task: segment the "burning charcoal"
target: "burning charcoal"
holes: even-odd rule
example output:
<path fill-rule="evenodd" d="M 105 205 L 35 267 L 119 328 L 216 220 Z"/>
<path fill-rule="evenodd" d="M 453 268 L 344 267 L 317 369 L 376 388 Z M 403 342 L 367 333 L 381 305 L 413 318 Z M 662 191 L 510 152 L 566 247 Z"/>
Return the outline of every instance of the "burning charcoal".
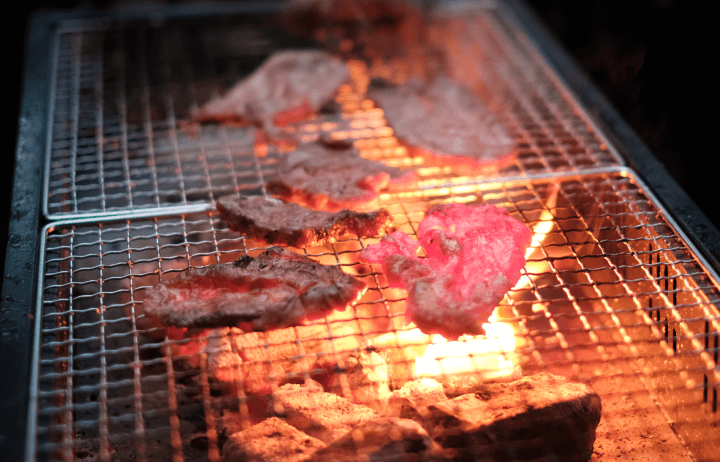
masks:
<path fill-rule="evenodd" d="M 302 432 L 278 418 L 272 417 L 246 430 L 233 434 L 223 447 L 222 462 L 299 462 L 305 460 L 317 451 L 326 447 L 325 443 Z"/>
<path fill-rule="evenodd" d="M 356 426 L 375 417 L 375 412 L 366 406 L 354 404 L 347 400 L 334 394 L 324 392 L 322 387 L 319 383 L 311 381 L 310 385 L 304 385 L 288 384 L 281 387 L 274 395 L 274 407 L 271 411 L 283 416 L 287 422 L 300 430 L 325 442 L 330 443 L 341 437 Z"/>
<path fill-rule="evenodd" d="M 483 392 L 489 387 L 497 386 L 494 384 L 488 384 L 488 380 L 481 375 L 470 373 L 465 374 L 441 375 L 435 378 L 442 384 L 445 394 L 450 398 L 454 398 L 462 395 L 479 392 Z M 497 381 L 504 382 L 514 381 L 523 377 L 518 367 L 508 377 L 504 377 Z"/>
<path fill-rule="evenodd" d="M 423 425 L 432 437 L 445 448 L 457 448 L 462 457 L 473 457 L 477 460 L 507 461 L 516 459 L 535 460 L 587 461 L 591 456 L 595 439 L 595 430 L 600 420 L 601 404 L 599 396 L 586 385 L 568 382 L 565 378 L 546 373 L 542 373 L 507 384 L 489 384 L 483 392 L 465 395 L 428 406 L 428 416 L 423 419 Z"/>
<path fill-rule="evenodd" d="M 205 349 L 207 356 L 207 365 L 211 376 L 222 382 L 230 382 L 242 380 L 242 374 L 240 370 L 242 360 L 238 354 L 232 351 L 231 339 L 229 335 L 231 328 L 220 328 L 210 330 L 207 336 L 207 343 Z"/>
<path fill-rule="evenodd" d="M 288 374 L 300 366 L 292 359 L 297 358 L 299 353 L 297 348 L 296 335 L 292 329 L 280 329 L 264 333 L 253 332 L 245 333 L 239 328 L 221 328 L 211 330 L 207 337 L 207 345 L 204 349 L 207 353 L 208 371 L 213 378 L 221 382 L 242 382 L 247 393 L 260 394 L 270 393 L 272 388 L 271 383 L 273 379 L 280 384 L 288 383 Z"/>
<path fill-rule="evenodd" d="M 315 454 L 309 461 L 315 462 L 328 461 L 358 462 L 363 461 L 385 461 L 389 462 L 398 461 L 426 460 L 429 454 L 439 449 L 426 432 L 416 421 L 391 417 L 378 417 L 358 425 L 339 439 Z"/>
<path fill-rule="evenodd" d="M 384 408 L 390 395 L 390 391 L 388 383 L 388 369 L 385 360 L 377 353 L 373 351 L 360 351 L 350 355 L 346 362 L 348 366 L 344 373 L 351 386 L 354 403 L 366 405 L 379 413 Z M 337 394 L 343 394 L 339 375 L 334 373 L 329 384 L 329 390 Z"/>
<path fill-rule="evenodd" d="M 429 406 L 448 399 L 447 398 L 440 383 L 430 378 L 422 378 L 405 384 L 401 389 L 394 391 L 388 401 L 385 411 L 386 415 L 418 420 L 427 415 Z"/>

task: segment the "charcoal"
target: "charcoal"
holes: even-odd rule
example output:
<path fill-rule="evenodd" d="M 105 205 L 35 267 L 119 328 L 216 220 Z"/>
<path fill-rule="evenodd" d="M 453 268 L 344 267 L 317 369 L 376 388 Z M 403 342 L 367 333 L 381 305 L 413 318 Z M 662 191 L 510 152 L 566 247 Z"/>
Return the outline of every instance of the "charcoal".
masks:
<path fill-rule="evenodd" d="M 326 447 L 325 443 L 302 432 L 278 418 L 272 417 L 246 430 L 233 434 L 223 447 L 222 462 L 300 462 L 306 460 L 317 451 Z"/>
<path fill-rule="evenodd" d="M 347 367 L 343 373 L 351 385 L 352 401 L 356 404 L 362 404 L 378 412 L 384 409 L 390 394 L 387 362 L 375 351 L 359 351 L 351 354 L 346 361 Z M 341 378 L 340 374 L 333 374 L 329 384 L 328 390 L 336 394 L 342 394 L 342 388 L 340 382 Z"/>
<path fill-rule="evenodd" d="M 401 388 L 393 392 L 388 401 L 385 411 L 386 415 L 417 420 L 421 420 L 428 412 L 428 406 L 447 400 L 441 384 L 435 380 L 428 378 L 422 378 L 407 383 Z"/>
<path fill-rule="evenodd" d="M 376 415 L 374 411 L 366 406 L 354 404 L 347 400 L 334 394 L 324 392 L 322 387 L 318 382 L 310 381 L 309 385 L 285 384 L 273 395 L 274 404 L 270 410 L 285 419 L 289 424 L 306 433 L 327 443 L 333 442 L 363 422 L 373 419 Z"/>
<path fill-rule="evenodd" d="M 439 449 L 426 432 L 416 421 L 391 417 L 378 417 L 356 426 L 340 438 L 315 454 L 309 461 L 316 462 L 341 461 L 346 462 L 363 462 L 367 461 L 400 462 L 428 460 L 430 454 Z"/>
<path fill-rule="evenodd" d="M 586 385 L 568 382 L 565 378 L 546 373 L 542 373 L 507 384 L 489 384 L 483 391 L 464 395 L 428 406 L 428 415 L 423 419 L 423 425 L 433 439 L 447 449 L 458 449 L 459 460 L 484 460 L 497 461 L 536 460 L 588 461 L 592 454 L 596 428 L 600 420 L 601 404 L 599 396 Z"/>

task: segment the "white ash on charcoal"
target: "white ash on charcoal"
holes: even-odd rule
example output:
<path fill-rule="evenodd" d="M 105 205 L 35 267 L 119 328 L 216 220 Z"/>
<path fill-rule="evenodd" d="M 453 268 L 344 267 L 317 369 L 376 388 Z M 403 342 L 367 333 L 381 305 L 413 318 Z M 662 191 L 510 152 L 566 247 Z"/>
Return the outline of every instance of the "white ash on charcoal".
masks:
<path fill-rule="evenodd" d="M 415 421 L 390 417 L 378 417 L 355 426 L 343 436 L 315 454 L 307 461 L 318 462 L 340 461 L 347 462 L 361 462 L 372 461 L 395 462 L 426 461 L 430 460 L 433 453 L 441 451 L 438 445 L 433 442 L 426 431 Z"/>
<path fill-rule="evenodd" d="M 428 406 L 429 406 L 448 399 L 441 384 L 435 380 L 428 378 L 421 378 L 405 384 L 399 390 L 393 391 L 387 403 L 384 413 L 389 416 L 394 416 L 416 420 L 420 420 L 428 415 Z"/>
<path fill-rule="evenodd" d="M 245 392 L 255 394 L 270 393 L 272 381 L 284 383 L 287 370 L 292 368 L 292 363 L 287 359 L 297 355 L 297 346 L 288 339 L 286 343 L 282 339 L 272 338 L 278 342 L 269 343 L 271 335 L 264 336 L 259 333 L 244 333 L 238 328 L 220 328 L 211 330 L 207 338 L 206 348 L 208 370 L 211 377 L 220 382 L 242 384 Z"/>
<path fill-rule="evenodd" d="M 445 374 L 434 377 L 443 387 L 444 391 L 448 398 L 453 398 L 459 396 L 484 390 L 488 386 L 492 386 L 492 384 L 502 382 L 510 382 L 518 380 L 522 378 L 522 373 L 520 368 L 516 368 L 511 375 L 490 381 L 481 375 L 473 373 L 450 374 Z"/>
<path fill-rule="evenodd" d="M 447 449 L 456 449 L 461 460 L 489 460 L 493 461 L 538 460 L 587 461 L 592 454 L 596 428 L 600 420 L 601 404 L 599 396 L 589 387 L 583 384 L 569 382 L 565 378 L 546 373 L 542 373 L 507 384 L 489 384 L 483 391 L 464 395 L 428 406 L 428 415 L 423 419 L 423 426 L 434 440 Z"/>
<path fill-rule="evenodd" d="M 337 371 L 329 376 L 327 390 L 338 395 L 344 395 L 341 382 L 343 375 L 347 380 L 352 396 L 348 397 L 354 404 L 362 404 L 378 412 L 384 409 L 390 394 L 387 363 L 377 352 L 369 350 L 363 350 L 351 353 L 345 362 L 346 368 L 342 371 Z"/>
<path fill-rule="evenodd" d="M 337 395 L 325 392 L 320 384 L 310 380 L 307 385 L 286 384 L 279 388 L 273 395 L 274 403 L 268 411 L 284 418 L 291 425 L 302 431 L 327 443 L 331 443 L 362 423 L 375 418 L 377 414 L 371 409 L 362 405 L 355 404 Z"/>
<path fill-rule="evenodd" d="M 318 451 L 326 447 L 325 443 L 302 432 L 278 418 L 272 417 L 255 425 L 247 430 L 232 434 L 223 447 L 222 462 L 300 462 L 306 460 Z"/>

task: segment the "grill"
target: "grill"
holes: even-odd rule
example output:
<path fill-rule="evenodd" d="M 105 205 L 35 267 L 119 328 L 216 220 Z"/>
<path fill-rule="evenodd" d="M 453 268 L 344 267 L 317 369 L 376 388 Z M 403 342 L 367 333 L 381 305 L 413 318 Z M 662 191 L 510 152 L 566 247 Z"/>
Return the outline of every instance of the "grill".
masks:
<path fill-rule="evenodd" d="M 212 336 L 177 337 L 147 323 L 139 302 L 149 287 L 186 269 L 231 262 L 244 255 L 256 256 L 267 248 L 229 229 L 214 210 L 213 201 L 224 194 L 260 195 L 274 173 L 279 151 L 258 152 L 253 129 L 207 125 L 194 135 L 183 128 L 195 108 L 251 72 L 270 52 L 298 44 L 274 25 L 273 15 L 250 3 L 234 16 L 187 16 L 62 20 L 53 28 L 43 211 L 48 221 L 40 236 L 37 293 L 29 391 L 26 460 L 218 460 L 230 428 L 244 429 L 266 417 L 282 383 L 315 380 L 334 383 L 339 396 L 353 395 L 352 357 L 372 351 L 382 356 L 392 389 L 425 373 L 443 381 L 463 367 L 472 367 L 475 376 L 508 378 L 548 371 L 592 386 L 602 399 L 603 413 L 592 459 L 713 460 L 718 452 L 718 341 L 720 329 L 720 277 L 689 237 L 602 131 L 527 34 L 517 12 L 504 4 L 482 3 L 475 9 L 466 31 L 474 43 L 473 58 L 483 64 L 481 80 L 492 92 L 489 101 L 517 141 L 517 160 L 489 177 L 464 177 L 409 156 L 386 124 L 381 111 L 363 97 L 363 83 L 375 76 L 402 78 L 402 62 L 368 62 L 349 48 L 342 52 L 351 69 L 351 81 L 337 93 L 343 115 L 323 115 L 293 128 L 307 141 L 324 134 L 354 141 L 362 156 L 415 171 L 421 181 L 416 189 L 382 194 L 379 203 L 391 213 L 395 229 L 414 235 L 426 209 L 440 203 L 493 204 L 504 208 L 536 232 L 521 278 L 495 311 L 500 325 L 513 332 L 514 348 L 493 337 L 461 337 L 459 357 L 424 357 L 436 344 L 404 323 L 406 292 L 390 287 L 378 266 L 358 263 L 357 253 L 380 238 L 349 238 L 303 250 L 318 263 L 337 265 L 366 282 L 368 288 L 354 306 L 308 325 L 264 333 L 216 332 L 242 360 L 229 380 L 221 380 L 213 364 Z M 475 341 L 485 341 L 491 348 L 467 353 Z M 338 31 L 339 48 L 353 38 Z"/>

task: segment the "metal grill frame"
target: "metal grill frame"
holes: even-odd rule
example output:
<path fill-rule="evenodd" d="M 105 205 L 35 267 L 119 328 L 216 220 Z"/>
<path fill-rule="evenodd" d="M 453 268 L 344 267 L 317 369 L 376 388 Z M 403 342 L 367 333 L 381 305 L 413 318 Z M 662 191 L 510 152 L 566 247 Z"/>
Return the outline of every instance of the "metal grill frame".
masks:
<path fill-rule="evenodd" d="M 54 40 L 51 103 L 46 157 L 43 210 L 46 217 L 55 220 L 127 214 L 145 210 L 205 210 L 223 184 L 225 192 L 245 193 L 237 185 L 235 163 L 241 161 L 227 143 L 234 138 L 222 127 L 218 129 L 224 154 L 214 156 L 206 152 L 206 144 L 217 144 L 218 133 L 206 135 L 202 128 L 196 140 L 185 135 L 179 125 L 190 109 L 175 102 L 171 88 L 175 83 L 166 75 L 161 82 L 167 117 L 155 119 L 150 115 L 159 102 L 151 103 L 147 53 L 140 53 L 139 82 L 127 90 L 123 79 L 126 57 L 120 52 L 117 67 L 109 70 L 121 76 L 115 96 L 117 125 L 107 134 L 104 130 L 105 90 L 102 82 L 81 86 L 82 81 L 103 79 L 103 52 L 97 49 L 83 60 L 83 43 L 88 41 L 96 48 L 106 35 L 111 36 L 116 31 L 91 23 L 84 26 L 71 23 L 58 30 Z M 514 163 L 489 177 L 521 176 L 531 178 L 543 174 L 623 166 L 623 161 L 586 112 L 564 87 L 553 69 L 547 66 L 536 49 L 528 42 L 510 42 L 505 18 L 491 1 L 484 4 L 487 15 L 481 15 L 486 28 L 467 29 L 485 53 L 491 53 L 485 84 L 507 96 L 499 105 L 512 108 L 501 115 L 509 119 L 519 141 L 519 153 Z M 334 125 L 333 132 L 346 132 L 367 156 L 414 169 L 425 183 L 474 181 L 473 177 L 465 177 L 413 163 L 377 147 L 390 145 L 380 132 L 388 129 L 374 123 L 372 111 L 359 110 L 349 117 L 325 117 L 297 126 L 303 138 L 319 136 L 321 126 Z M 252 194 L 264 175 L 272 174 L 273 163 L 266 160 L 261 167 L 257 158 L 248 151 L 248 161 L 257 164 L 244 173 L 257 173 L 253 183 L 242 187 Z M 134 103 L 135 111 L 144 113 L 143 126 L 133 128 L 127 123 L 128 102 L 126 93 L 142 94 L 142 110 Z M 108 164 L 118 164 L 105 173 L 103 158 L 95 150 L 105 151 L 113 138 L 118 147 L 109 151 Z M 211 171 L 220 158 L 231 168 L 234 186 L 226 183 L 224 169 Z M 93 116 L 81 118 L 81 102 L 93 105 Z M 169 133 L 166 148 L 153 146 L 165 130 Z M 138 138 L 133 149 L 141 153 L 138 158 L 130 158 L 130 138 Z M 187 84 L 194 88 L 192 64 L 182 73 L 191 76 Z M 161 197 L 177 195 L 181 205 L 174 205 Z M 166 56 L 161 67 L 167 71 L 172 63 Z M 86 124 L 85 131 L 94 129 L 94 135 L 78 135 Z M 192 89 L 190 107 L 198 107 Z M 158 175 L 159 163 L 164 164 L 165 175 Z M 198 200 L 187 199 L 193 193 L 203 197 Z M 167 161 L 159 161 L 162 152 L 167 152 Z M 571 145 L 564 145 L 563 136 L 570 140 Z M 493 68 L 495 62 L 509 64 Z M 159 181 L 177 186 L 160 186 Z M 73 105 L 62 104 L 68 98 Z M 90 154 L 80 155 L 84 148 Z"/>
<path fill-rule="evenodd" d="M 14 335 L 0 339 L 4 351 L 18 351 L 18 357 L 4 358 L 10 367 L 3 370 L 18 370 L 18 376 L 6 376 L 2 381 L 2 389 L 19 398 L 5 407 L 9 421 L 23 423 L 28 392 L 25 355 L 30 352 L 31 324 L 27 316 L 32 316 L 33 300 L 40 300 L 35 269 L 40 249 L 36 239 L 45 233 L 25 238 L 28 229 L 38 229 L 41 175 L 37 167 L 42 161 L 44 132 L 35 121 L 44 120 L 47 113 L 47 103 L 42 96 L 47 94 L 43 78 L 47 73 L 50 52 L 48 45 L 58 23 L 74 17 L 84 26 L 95 17 L 95 13 L 76 11 L 68 13 L 40 13 L 34 17 L 28 30 L 28 51 L 22 105 L 22 116 L 18 139 L 17 160 L 13 197 L 21 202 L 14 202 L 9 235 L 10 239 L 3 287 L 2 310 L 7 317 L 0 321 L 0 331 L 6 332 L 9 326 Z M 666 219 L 699 257 L 709 274 L 716 278 L 720 252 L 720 234 L 667 173 L 638 138 L 561 49 L 527 8 L 521 2 L 511 1 L 506 5 L 497 5 L 501 14 L 520 26 L 514 34 L 537 48 L 540 56 L 556 71 L 562 87 L 568 88 L 594 122 L 635 172 L 652 186 L 653 195 L 650 189 L 643 187 L 656 203 L 661 205 Z M 239 12 L 227 5 L 217 5 L 201 10 L 182 5 L 175 8 L 162 8 L 155 11 L 125 12 L 110 15 L 119 20 L 200 16 Z M 9 456 L 21 459 L 23 452 L 20 443 L 24 440 L 21 429 L 11 441 L 1 441 L 10 447 Z M 260 2 L 243 4 L 242 11 L 268 12 L 276 7 Z M 18 325 L 11 324 L 23 319 Z"/>
<path fill-rule="evenodd" d="M 446 198 L 441 200 L 450 200 L 453 197 L 462 197 L 474 192 L 482 196 L 485 191 L 489 197 L 498 196 L 502 206 L 508 201 L 515 213 L 530 213 L 533 217 L 538 211 L 546 210 L 547 205 L 535 206 L 526 211 L 518 205 L 522 202 L 536 202 L 540 197 L 527 196 L 524 190 L 533 191 L 537 185 L 544 186 L 546 191 L 556 181 L 572 185 L 574 183 L 593 185 L 595 180 L 602 184 L 610 184 L 609 200 L 598 195 L 591 196 L 599 201 L 603 217 L 609 219 L 609 224 L 595 230 L 588 220 L 598 218 L 591 215 L 584 215 L 580 209 L 575 209 L 584 205 L 582 201 L 548 209 L 554 217 L 563 207 L 570 207 L 575 213 L 565 218 L 556 215 L 554 222 L 559 227 L 557 233 L 569 241 L 564 245 L 574 249 L 578 242 L 573 242 L 569 236 L 576 232 L 585 233 L 596 241 L 591 246 L 598 246 L 601 253 L 597 255 L 573 250 L 573 255 L 568 256 L 570 260 L 575 260 L 578 268 L 588 279 L 592 290 L 596 292 L 606 311 L 586 311 L 581 306 L 592 303 L 592 298 L 578 298 L 577 290 L 584 290 L 579 286 L 587 286 L 587 283 L 577 283 L 563 282 L 564 278 L 572 275 L 573 271 L 566 272 L 554 268 L 554 258 L 548 252 L 552 250 L 552 243 L 539 246 L 544 254 L 539 260 L 532 258 L 527 262 L 550 261 L 549 274 L 559 279 L 559 288 L 571 294 L 565 302 L 572 301 L 577 312 L 561 313 L 552 309 L 552 300 L 543 300 L 542 291 L 548 289 L 535 285 L 531 278 L 528 286 L 518 290 L 535 294 L 537 301 L 512 302 L 507 307 L 512 308 L 514 314 L 513 322 L 517 322 L 524 327 L 520 338 L 528 343 L 521 352 L 526 357 L 534 357 L 536 364 L 525 365 L 523 367 L 526 372 L 545 370 L 547 367 L 562 367 L 563 360 L 569 362 L 574 374 L 584 381 L 587 381 L 589 376 L 585 371 L 581 371 L 582 366 L 593 367 L 594 361 L 600 361 L 600 366 L 614 366 L 617 359 L 586 360 L 576 358 L 578 354 L 582 355 L 584 348 L 601 347 L 610 352 L 619 348 L 618 353 L 624 355 L 618 359 L 630 362 L 632 364 L 643 364 L 644 361 L 652 363 L 652 355 L 667 355 L 668 361 L 663 360 L 648 372 L 638 373 L 637 371 L 614 372 L 618 376 L 639 377 L 649 390 L 663 397 L 663 393 L 670 393 L 669 404 L 676 402 L 671 397 L 685 390 L 684 381 L 691 377 L 694 382 L 690 390 L 699 390 L 705 393 L 705 401 L 708 401 L 708 390 L 716 390 L 720 384 L 712 375 L 707 364 L 715 364 L 710 355 L 714 348 L 706 342 L 713 336 L 709 333 L 720 331 L 719 314 L 706 318 L 706 329 L 712 329 L 703 335 L 703 332 L 688 327 L 688 322 L 696 322 L 683 313 L 686 309 L 708 309 L 713 312 L 713 306 L 720 303 L 720 285 L 717 273 L 707 268 L 707 265 L 682 244 L 682 237 L 673 230 L 673 223 L 654 207 L 649 206 L 647 210 L 637 209 L 638 204 L 646 204 L 644 200 L 635 199 L 625 204 L 623 190 L 614 185 L 623 177 L 630 184 L 638 185 L 637 196 L 648 197 L 648 205 L 655 199 L 649 194 L 647 188 L 628 169 L 620 168 L 609 171 L 604 170 L 591 173 L 553 175 L 530 182 L 526 178 L 519 178 L 512 181 L 487 180 L 473 184 L 447 185 L 446 188 L 434 188 L 425 192 L 421 191 L 416 194 L 410 194 L 408 199 L 400 199 L 396 195 L 390 195 L 389 204 L 394 204 L 409 223 L 417 224 L 423 214 L 406 207 L 426 202 L 430 197 Z M 90 245 L 92 249 L 99 244 L 100 254 L 95 258 L 93 251 L 82 251 L 78 256 L 70 249 L 70 254 L 61 258 L 72 266 L 69 269 L 72 274 L 74 272 L 72 265 L 75 260 L 79 261 L 98 258 L 98 263 L 94 264 L 95 271 L 100 271 L 99 287 L 93 297 L 97 297 L 97 293 L 103 293 L 103 270 L 106 266 L 109 270 L 114 265 L 104 262 L 103 245 L 112 243 L 113 239 L 102 236 L 103 225 L 112 226 L 113 223 L 127 223 L 124 228 L 127 250 L 110 252 L 130 255 L 129 250 L 144 251 L 131 245 L 131 239 L 139 239 L 141 242 L 154 240 L 158 256 L 148 263 L 153 264 L 156 259 L 159 266 L 161 261 L 179 259 L 182 267 L 185 264 L 195 267 L 213 263 L 216 258 L 219 261 L 222 254 L 233 252 L 232 260 L 248 251 L 244 238 L 237 236 L 232 239 L 236 242 L 228 248 L 233 250 L 223 250 L 218 245 L 228 239 L 225 234 L 236 235 L 226 229 L 216 228 L 217 214 L 211 211 L 184 213 L 184 214 L 166 214 L 146 213 L 141 216 L 116 217 L 104 220 L 70 220 L 49 224 L 44 229 L 46 235 L 49 238 L 53 229 L 90 226 L 89 231 L 79 231 L 79 237 L 91 231 L 95 236 L 94 226 L 98 224 L 96 241 L 78 245 L 79 247 Z M 141 391 L 141 383 L 147 383 L 147 376 L 144 379 L 141 371 L 147 365 L 160 361 L 160 359 L 149 360 L 147 363 L 140 359 L 141 351 L 139 336 L 142 334 L 135 329 L 135 315 L 131 318 L 131 332 L 126 332 L 124 335 L 132 334 L 132 361 L 133 379 L 123 380 L 134 389 L 135 434 L 141 447 L 139 449 L 141 457 L 144 452 L 144 438 L 152 433 L 143 426 L 143 393 Z M 85 281 L 73 280 L 63 282 L 61 281 L 47 287 L 43 284 L 38 289 L 36 344 L 33 350 L 33 383 L 40 384 L 38 375 L 43 345 L 40 340 L 43 332 L 41 331 L 41 320 L 58 316 L 44 308 L 53 306 L 60 301 L 43 301 L 49 289 L 50 293 L 68 287 L 81 287 L 83 284 L 91 283 L 94 279 Z M 609 265 L 604 270 L 617 274 L 617 282 L 609 285 L 623 285 L 626 295 L 624 297 L 631 297 L 635 308 L 614 309 L 611 296 L 601 295 L 602 287 L 605 283 L 590 275 L 594 271 L 600 270 L 585 266 L 583 260 L 606 259 Z M 212 221 L 211 229 L 203 231 L 212 235 L 215 250 L 208 251 L 190 250 L 194 244 L 188 237 L 192 224 L 198 217 L 202 221 L 209 218 L 202 218 L 209 213 Z M 105 364 L 105 337 L 103 330 L 106 323 L 114 322 L 104 320 L 104 310 L 100 309 L 100 321 L 93 322 L 92 325 L 100 323 L 100 396 L 107 396 L 109 386 L 114 384 L 108 381 Z M 134 290 L 142 290 L 142 283 L 133 283 L 134 278 L 148 279 L 153 273 L 132 269 L 141 262 L 148 262 L 144 256 L 137 257 L 135 265 L 129 265 L 129 274 L 120 277 L 131 279 L 131 298 Z M 108 433 L 107 398 L 99 400 L 101 432 L 101 451 L 105 448 L 107 451 L 109 436 L 112 432 Z M 166 364 L 167 373 L 162 376 L 167 378 L 170 389 L 174 382 L 173 355 L 170 354 L 170 346 L 178 341 L 169 341 L 166 336 L 162 343 L 165 349 L 161 362 Z M 167 230 L 164 235 L 158 228 L 158 221 L 170 220 L 182 225 L 174 225 L 174 234 L 182 236 L 182 243 L 174 244 L 168 240 Z M 65 451 L 70 451 L 74 442 L 67 431 L 67 424 L 44 426 L 44 434 L 54 429 L 57 431 L 64 429 L 65 441 L 60 444 Z M 67 354 L 70 370 L 59 375 L 68 376 L 65 399 L 72 399 L 74 389 L 73 380 L 77 375 L 72 371 L 72 351 Z M 346 252 L 337 250 L 334 243 L 331 249 L 318 252 L 311 249 L 307 253 L 315 257 L 335 259 L 335 264 L 341 263 L 338 255 Z M 58 393 L 32 389 L 30 415 L 38 415 L 36 407 L 39 398 L 47 399 Z M 42 246 L 40 277 L 56 277 L 44 266 L 48 240 L 44 240 Z M 214 399 L 208 392 L 203 395 L 203 408 L 207 418 L 212 415 Z M 629 253 L 609 254 L 608 246 L 622 245 L 628 246 L 633 240 L 642 241 L 629 247 Z M 67 327 L 71 336 L 68 340 L 56 342 L 69 347 L 93 339 L 95 336 L 77 339 L 77 343 L 72 337 L 72 326 Z M 593 340 L 588 344 L 574 344 L 565 338 L 589 335 Z M 146 221 L 152 223 L 154 219 L 154 234 L 131 224 Z M 170 407 L 171 434 L 178 435 L 179 427 L 173 424 L 177 411 Z M 640 270 L 644 275 L 640 279 L 625 278 L 625 270 Z M 584 327 L 570 328 L 557 327 L 564 320 L 574 320 L 575 323 L 582 323 Z M 693 433 L 687 433 L 687 429 L 682 422 L 674 419 L 679 433 L 688 439 Z M 376 273 L 364 274 L 373 278 L 377 290 L 381 294 L 387 287 L 377 279 Z M 606 327 L 590 319 L 595 317 L 608 317 L 612 319 L 612 325 Z M 623 214 L 633 216 L 639 224 L 631 224 L 623 227 L 620 221 L 623 219 Z M 617 233 L 615 240 L 603 241 L 599 233 L 603 230 L 610 233 Z M 618 332 L 623 341 L 616 341 L 607 337 L 606 329 Z M 683 267 L 696 264 L 708 272 L 688 272 Z M 571 226 L 568 230 L 559 225 L 562 221 L 579 222 L 580 229 Z M 635 330 L 650 328 L 651 335 L 646 339 L 641 335 L 639 339 Z M 640 267 L 635 263 L 629 266 L 623 266 L 619 260 L 625 257 L 640 263 Z M 203 388 L 210 387 L 204 366 L 201 369 Z M 560 357 L 560 365 L 554 363 L 558 359 L 552 360 L 546 364 L 545 354 L 552 358 L 556 350 Z M 720 414 L 701 408 L 696 412 L 709 414 L 710 418 L 720 418 Z M 677 251 L 691 256 L 688 258 L 677 260 L 676 257 L 668 256 Z M 637 284 L 650 283 L 650 289 L 643 292 L 634 288 Z M 528 304 L 544 306 L 536 315 L 534 306 L 533 313 L 528 313 Z M 365 302 L 375 304 L 377 302 L 386 304 L 394 300 L 389 300 L 383 294 L 379 300 Z M 29 422 L 29 435 L 36 435 L 36 421 Z M 324 352 L 331 355 L 335 351 L 335 342 L 329 332 L 331 349 Z M 695 278 L 704 276 L 711 285 L 699 285 Z M 677 301 L 681 297 L 694 298 L 696 301 L 684 304 Z M 611 210 L 614 204 L 626 211 L 615 214 Z M 65 404 L 63 407 L 68 412 L 76 408 L 76 404 Z M 629 235 L 634 231 L 647 236 L 634 239 Z M 645 298 L 659 300 L 655 310 L 651 301 L 645 302 Z M 700 365 L 688 366 L 683 363 L 693 359 Z M 76 311 L 72 308 L 64 312 L 82 314 L 87 309 Z M 65 295 L 68 303 L 75 299 L 71 292 Z M 210 263 L 196 258 L 209 254 Z M 163 273 L 181 271 L 181 268 L 164 269 Z M 549 322 L 546 331 L 537 331 L 539 325 L 544 325 Z M 404 225 L 400 229 L 415 230 L 415 225 Z M 665 408 L 671 417 L 677 417 L 672 411 L 672 406 Z M 183 448 L 173 446 L 173 450 L 184 455 Z M 653 237 L 654 228 L 666 228 L 666 231 L 657 230 L 657 237 Z M 698 374 L 706 374 L 704 383 L 696 377 Z M 714 293 L 709 300 L 706 295 L 702 295 L 706 291 Z M 98 355 L 84 353 L 80 357 L 94 357 Z M 677 278 L 688 279 L 682 283 L 682 290 Z M 57 360 L 44 360 L 46 364 L 57 363 Z M 130 237 L 131 230 L 139 234 L 135 238 Z M 161 249 L 168 248 L 170 254 L 162 254 Z M 349 239 L 350 242 L 365 241 L 365 239 Z M 664 323 L 660 321 L 660 312 L 663 311 Z M 639 313 L 644 313 L 642 321 L 638 321 Z M 165 244 L 161 244 L 158 239 L 164 236 Z M 108 281 L 118 278 L 118 275 L 108 277 Z M 649 246 L 648 251 L 643 250 L 646 241 Z M 364 339 L 367 334 L 361 331 L 359 335 Z M 681 244 L 668 244 L 667 239 Z M 56 447 L 57 442 L 43 448 Z M 520 199 L 513 199 L 512 190 Z M 107 353 L 109 355 L 115 353 L 111 348 Z M 169 389 L 170 394 L 174 396 L 175 390 Z M 530 329 L 524 324 L 536 325 Z M 62 235 L 58 235 L 53 240 L 61 239 Z M 492 198 L 482 202 L 492 203 Z M 693 440 L 688 441 L 690 444 L 698 444 Z M 71 414 L 66 417 L 73 422 Z M 389 332 L 398 332 L 390 327 Z M 682 374 L 673 374 L 673 372 L 682 371 Z M 673 281 L 672 290 L 668 284 Z M 363 245 L 357 246 L 356 253 Z M 183 230 L 178 234 L 178 226 Z M 68 317 L 72 325 L 72 315 Z M 119 305 L 115 304 L 114 309 L 117 310 Z M 355 320 L 361 321 L 357 314 Z M 123 315 L 116 320 L 125 319 Z M 680 377 L 679 382 L 672 379 Z M 671 274 L 667 269 L 672 266 Z M 647 262 L 645 254 L 650 256 Z M 90 403 L 80 405 L 83 408 Z M 86 425 L 93 422 L 81 422 Z M 644 220 L 641 218 L 646 215 L 648 218 Z M 711 395 L 709 402 L 714 402 Z M 144 227 L 153 226 L 146 223 Z M 674 320 L 668 323 L 671 316 Z M 81 299 L 87 295 L 79 295 Z M 28 452 L 37 448 L 29 448 Z M 657 256 L 657 263 L 653 257 Z M 655 312 L 659 318 L 655 319 Z M 706 366 L 701 365 L 704 360 Z M 34 455 L 29 452 L 28 457 Z M 111 290 L 108 295 L 114 294 Z M 167 225 L 161 225 L 164 229 Z M 631 324 L 627 324 L 629 318 Z M 302 344 L 305 341 L 298 340 Z M 714 309 L 717 313 L 717 306 Z M 649 307 L 645 303 L 650 303 Z"/>

